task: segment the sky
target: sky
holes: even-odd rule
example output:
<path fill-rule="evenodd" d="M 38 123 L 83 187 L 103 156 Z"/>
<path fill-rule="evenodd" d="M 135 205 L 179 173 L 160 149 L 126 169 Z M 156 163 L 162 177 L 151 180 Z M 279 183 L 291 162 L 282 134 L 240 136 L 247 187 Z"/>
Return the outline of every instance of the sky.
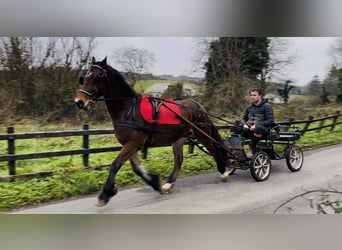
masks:
<path fill-rule="evenodd" d="M 176 76 L 180 75 L 197 76 L 201 76 L 198 72 L 194 73 L 195 66 L 193 61 L 196 53 L 196 42 L 199 38 L 189 37 L 99 37 L 97 40 L 97 46 L 94 52 L 94 56 L 99 60 L 107 56 L 108 58 L 107 62 L 114 67 L 112 55 L 114 50 L 126 46 L 132 46 L 138 48 L 144 48 L 153 53 L 155 57 L 155 62 L 151 71 L 154 75 L 169 74 Z M 328 52 L 329 48 L 337 38 L 335 37 L 285 37 L 281 39 L 288 41 L 289 50 L 286 52 L 296 57 L 295 63 L 286 71 L 284 77 L 293 81 L 294 84 L 302 86 L 308 83 L 317 75 L 322 81 L 327 74 L 332 64 L 332 59 Z"/>

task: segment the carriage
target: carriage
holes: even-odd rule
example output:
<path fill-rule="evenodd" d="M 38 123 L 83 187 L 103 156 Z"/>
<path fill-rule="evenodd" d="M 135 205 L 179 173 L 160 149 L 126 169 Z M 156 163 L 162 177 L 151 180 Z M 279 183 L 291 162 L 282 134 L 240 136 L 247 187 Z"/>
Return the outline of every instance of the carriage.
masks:
<path fill-rule="evenodd" d="M 258 181 L 266 180 L 269 176 L 271 171 L 271 160 L 285 158 L 291 171 L 299 171 L 303 163 L 303 155 L 301 150 L 295 143 L 300 137 L 299 132 L 285 133 L 280 131 L 280 127 L 273 128 L 270 136 L 265 142 L 259 142 L 257 151 L 252 159 L 248 159 L 243 148 L 248 141 L 242 138 L 233 137 L 223 140 L 216 127 L 211 120 L 210 115 L 202 105 L 194 100 L 189 99 L 179 100 L 164 100 L 139 94 L 129 85 L 122 74 L 107 64 L 107 58 L 97 62 L 94 57 L 85 76 L 79 79 L 80 88 L 73 100 L 79 109 L 88 110 L 95 103 L 103 100 L 112 119 L 116 138 L 122 145 L 122 149 L 111 164 L 107 179 L 95 205 L 100 206 L 106 205 L 112 197 L 116 195 L 118 190 L 116 186 L 116 176 L 123 164 L 129 160 L 134 172 L 156 191 L 162 194 L 171 193 L 174 186 L 183 161 L 183 146 L 191 133 L 215 160 L 222 182 L 227 181 L 228 177 L 237 169 L 250 169 L 253 177 Z M 162 186 L 159 176 L 151 173 L 144 169 L 139 160 L 139 151 L 147 152 L 147 147 L 171 145 L 174 158 L 173 169 L 165 182 Z M 275 149 L 275 144 L 283 145 L 285 149 L 279 155 Z"/>
<path fill-rule="evenodd" d="M 271 173 L 272 160 L 278 160 L 285 159 L 288 169 L 293 172 L 299 171 L 303 165 L 304 157 L 302 150 L 296 143 L 300 138 L 301 134 L 298 128 L 294 127 L 279 125 L 279 124 L 272 127 L 269 134 L 266 139 L 261 140 L 258 142 L 251 158 L 247 157 L 245 149 L 250 142 L 240 135 L 232 135 L 224 140 L 224 145 L 227 150 L 228 158 L 228 164 L 231 168 L 230 173 L 231 176 L 237 169 L 247 170 L 249 169 L 252 176 L 258 182 L 267 180 Z"/>

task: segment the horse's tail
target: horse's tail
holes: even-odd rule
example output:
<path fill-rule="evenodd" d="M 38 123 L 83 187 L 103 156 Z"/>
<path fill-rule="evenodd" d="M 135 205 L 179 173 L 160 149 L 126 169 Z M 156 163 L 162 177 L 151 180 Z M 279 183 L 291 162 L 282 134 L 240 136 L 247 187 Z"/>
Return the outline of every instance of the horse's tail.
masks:
<path fill-rule="evenodd" d="M 199 109 L 200 115 L 203 119 L 204 123 L 209 124 L 210 126 L 210 136 L 217 142 L 213 142 L 214 144 L 214 151 L 216 152 L 211 152 L 216 160 L 218 171 L 222 174 L 225 172 L 226 168 L 226 164 L 228 159 L 228 155 L 226 150 L 223 145 L 223 140 L 220 135 L 218 130 L 209 117 L 209 116 L 205 108 L 199 103 L 194 100 L 190 99 L 194 104 L 196 104 Z"/>
<path fill-rule="evenodd" d="M 223 143 L 223 140 L 214 124 L 211 124 L 211 137 L 215 140 L 216 140 L 215 150 L 216 152 L 216 156 L 215 158 L 217 162 L 217 166 L 220 173 L 222 174 L 225 172 L 226 164 L 228 159 L 228 155 Z"/>

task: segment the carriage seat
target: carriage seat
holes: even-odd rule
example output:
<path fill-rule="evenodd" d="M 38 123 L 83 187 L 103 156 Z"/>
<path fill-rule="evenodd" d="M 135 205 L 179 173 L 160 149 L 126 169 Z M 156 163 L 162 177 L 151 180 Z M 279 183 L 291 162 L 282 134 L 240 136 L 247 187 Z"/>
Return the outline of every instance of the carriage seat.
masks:
<path fill-rule="evenodd" d="M 295 128 L 287 126 L 276 124 L 272 127 L 270 131 L 270 133 L 267 137 L 267 140 L 278 141 L 292 141 L 299 140 L 301 136 L 301 134 L 298 129 L 299 128 Z M 290 128 L 294 129 L 294 131 L 288 131 L 289 127 Z M 286 132 L 281 130 L 285 128 L 286 128 Z"/>

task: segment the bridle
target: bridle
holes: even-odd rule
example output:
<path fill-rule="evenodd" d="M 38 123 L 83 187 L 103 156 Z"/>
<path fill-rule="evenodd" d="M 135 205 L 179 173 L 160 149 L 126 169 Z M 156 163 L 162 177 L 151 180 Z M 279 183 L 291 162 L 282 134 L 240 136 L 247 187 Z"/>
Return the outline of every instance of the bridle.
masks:
<path fill-rule="evenodd" d="M 95 64 L 91 64 L 90 67 L 90 68 L 94 67 L 99 69 L 100 71 L 100 72 L 96 74 L 93 80 L 97 84 L 96 89 L 97 91 L 99 87 L 99 85 L 98 87 L 100 81 L 104 79 L 107 75 L 103 68 L 99 65 Z M 91 103 L 94 103 L 101 100 L 105 101 L 108 99 L 106 98 L 100 99 L 95 96 L 94 94 L 82 89 L 81 89 L 77 91 L 89 97 Z M 81 85 L 84 83 L 80 83 Z"/>

